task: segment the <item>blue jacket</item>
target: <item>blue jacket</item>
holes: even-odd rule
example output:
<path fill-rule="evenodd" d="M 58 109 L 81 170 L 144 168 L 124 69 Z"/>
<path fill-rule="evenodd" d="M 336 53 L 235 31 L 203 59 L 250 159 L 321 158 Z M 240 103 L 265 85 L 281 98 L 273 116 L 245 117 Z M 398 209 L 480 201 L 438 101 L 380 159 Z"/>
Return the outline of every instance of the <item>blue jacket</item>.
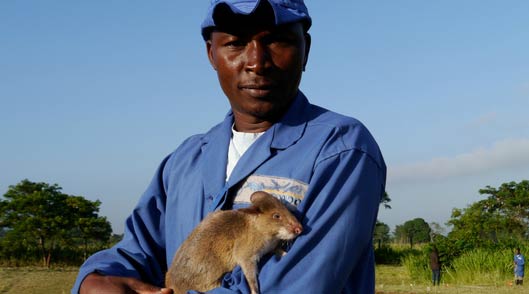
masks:
<path fill-rule="evenodd" d="M 515 270 L 515 275 L 519 277 L 524 277 L 524 269 L 525 259 L 523 255 L 521 254 L 517 254 L 514 256 Z"/>
<path fill-rule="evenodd" d="M 358 120 L 340 115 L 309 103 L 301 91 L 283 119 L 265 132 L 240 159 L 226 184 L 227 154 L 233 120 L 231 113 L 219 124 L 206 133 L 190 137 L 162 162 L 150 184 L 126 222 L 124 239 L 112 248 L 97 253 L 89 258 L 81 268 L 72 293 L 78 293 L 80 283 L 87 274 L 96 271 L 104 274 L 135 277 L 158 286 L 163 286 L 165 272 L 179 246 L 198 223 L 210 212 L 217 209 L 228 209 L 248 205 L 248 197 L 253 191 L 264 190 L 295 206 L 296 212 L 304 227 L 303 233 L 291 244 L 287 254 L 280 259 L 273 257 L 263 258 L 260 263 L 259 280 L 261 293 L 374 293 L 374 259 L 372 236 L 381 197 L 385 190 L 386 167 L 377 144 L 367 129 Z M 225 276 L 222 287 L 208 293 L 250 293 L 239 266 Z"/>

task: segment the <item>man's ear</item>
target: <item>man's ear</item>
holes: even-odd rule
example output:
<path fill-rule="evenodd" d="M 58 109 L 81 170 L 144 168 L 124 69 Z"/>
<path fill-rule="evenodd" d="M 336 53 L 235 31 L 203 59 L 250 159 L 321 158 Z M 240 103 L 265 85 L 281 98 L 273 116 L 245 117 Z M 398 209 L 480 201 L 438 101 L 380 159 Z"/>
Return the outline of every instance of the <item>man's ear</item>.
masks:
<path fill-rule="evenodd" d="M 309 33 L 305 33 L 305 54 L 303 64 L 303 70 L 304 72 L 308 61 L 310 51 L 311 43 L 311 36 Z"/>
<path fill-rule="evenodd" d="M 212 42 L 211 40 L 207 40 L 206 43 L 207 55 L 210 63 L 214 70 L 218 70 L 217 69 L 215 61 L 215 58 L 212 51 Z"/>

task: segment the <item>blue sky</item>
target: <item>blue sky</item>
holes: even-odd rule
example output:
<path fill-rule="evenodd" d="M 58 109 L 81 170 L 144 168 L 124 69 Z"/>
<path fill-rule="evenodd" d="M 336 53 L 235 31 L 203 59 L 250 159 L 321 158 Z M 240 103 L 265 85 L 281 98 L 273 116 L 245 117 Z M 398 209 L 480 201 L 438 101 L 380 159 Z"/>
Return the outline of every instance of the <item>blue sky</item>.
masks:
<path fill-rule="evenodd" d="M 529 2 L 520 0 L 501 1 L 457 0 L 431 1 L 399 1 L 307 0 L 313 20 L 311 56 L 300 87 L 311 102 L 359 119 L 367 125 L 379 143 L 388 165 L 387 190 L 392 200 L 392 210 L 381 210 L 379 218 L 393 227 L 417 216 L 442 225 L 447 221 L 453 208 L 461 208 L 480 199 L 479 188 L 529 178 Z M 101 1 L 44 1 L 0 1 L 0 194 L 23 179 L 59 184 L 65 193 L 102 200 L 101 214 L 108 217 L 117 233 L 122 231 L 124 221 L 150 180 L 159 162 L 189 135 L 206 131 L 223 118 L 228 109 L 228 103 L 207 60 L 199 29 L 209 1 Z"/>

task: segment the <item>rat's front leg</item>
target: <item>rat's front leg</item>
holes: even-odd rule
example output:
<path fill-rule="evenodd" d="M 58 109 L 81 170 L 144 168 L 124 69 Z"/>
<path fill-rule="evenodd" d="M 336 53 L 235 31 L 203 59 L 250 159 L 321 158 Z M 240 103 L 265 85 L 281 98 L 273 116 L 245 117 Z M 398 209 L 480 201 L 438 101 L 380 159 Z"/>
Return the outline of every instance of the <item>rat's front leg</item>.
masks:
<path fill-rule="evenodd" d="M 257 264 L 255 260 L 244 260 L 239 263 L 250 288 L 251 292 L 251 294 L 259 294 L 259 288 L 257 275 Z"/>

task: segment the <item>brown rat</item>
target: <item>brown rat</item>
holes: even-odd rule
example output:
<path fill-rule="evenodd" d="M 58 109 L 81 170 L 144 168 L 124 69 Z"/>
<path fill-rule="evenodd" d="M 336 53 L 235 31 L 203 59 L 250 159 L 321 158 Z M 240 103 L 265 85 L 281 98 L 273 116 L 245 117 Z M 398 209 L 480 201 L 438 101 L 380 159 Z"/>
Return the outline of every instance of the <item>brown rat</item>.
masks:
<path fill-rule="evenodd" d="M 191 233 L 178 250 L 166 275 L 166 287 L 174 289 L 174 294 L 185 294 L 189 289 L 203 292 L 220 286 L 221 280 L 224 274 L 233 270 L 236 265 L 240 266 L 248 283 L 252 294 L 259 293 L 257 278 L 257 263 L 262 256 L 275 250 L 281 240 L 292 240 L 302 232 L 302 226 L 281 201 L 266 192 L 259 191 L 252 194 L 250 198 L 252 205 L 246 208 L 236 210 L 216 211 L 207 216 Z"/>

